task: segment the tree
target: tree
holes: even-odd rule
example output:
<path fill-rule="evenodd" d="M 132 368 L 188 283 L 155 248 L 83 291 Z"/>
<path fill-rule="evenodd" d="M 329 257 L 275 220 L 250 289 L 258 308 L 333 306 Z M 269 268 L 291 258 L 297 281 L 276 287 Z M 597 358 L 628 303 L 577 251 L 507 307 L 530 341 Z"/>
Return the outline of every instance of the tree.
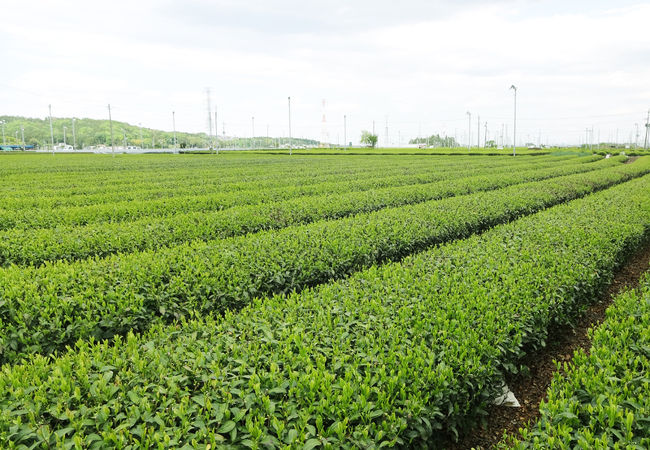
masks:
<path fill-rule="evenodd" d="M 423 137 L 412 139 L 408 142 L 411 144 L 425 145 L 429 147 L 443 147 L 452 148 L 461 146 L 456 141 L 454 137 L 447 137 L 449 136 L 442 137 L 438 134 L 427 137 Z"/>
<path fill-rule="evenodd" d="M 378 136 L 376 134 L 372 134 L 369 132 L 365 130 L 363 130 L 361 134 L 361 143 L 373 147 L 371 148 L 375 148 L 376 145 L 378 140 Z"/>

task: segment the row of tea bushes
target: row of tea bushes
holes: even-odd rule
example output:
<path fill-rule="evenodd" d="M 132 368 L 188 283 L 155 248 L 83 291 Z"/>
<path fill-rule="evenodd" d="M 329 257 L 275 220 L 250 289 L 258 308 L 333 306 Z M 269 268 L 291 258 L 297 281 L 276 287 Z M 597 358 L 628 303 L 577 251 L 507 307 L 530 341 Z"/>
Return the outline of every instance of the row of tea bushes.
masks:
<path fill-rule="evenodd" d="M 541 418 L 537 424 L 523 431 L 521 440 L 513 446 L 518 449 L 645 449 L 650 448 L 650 278 L 646 277 L 639 290 L 626 292 L 615 299 L 613 306 L 608 309 L 605 323 L 591 331 L 592 346 L 589 352 L 578 350 L 570 364 L 564 363 L 564 374 L 556 374 L 549 391 L 547 400 L 540 406 Z"/>
<path fill-rule="evenodd" d="M 255 297 L 288 292 L 342 277 L 379 262 L 397 259 L 435 244 L 464 237 L 498 224 L 650 172 L 650 158 L 633 164 L 515 186 L 503 189 L 359 215 L 336 221 L 327 221 L 224 240 L 192 243 L 165 249 L 69 263 L 59 262 L 36 268 L 13 267 L 0 270 L 0 316 L 3 332 L 0 336 L 0 362 L 11 362 L 25 354 L 53 352 L 73 343 L 78 339 L 94 338 L 101 339 L 132 331 L 143 331 L 158 320 L 172 321 L 195 312 L 202 314 L 242 308 Z"/>
<path fill-rule="evenodd" d="M 129 221 L 145 217 L 157 217 L 186 212 L 202 212 L 219 210 L 239 205 L 251 205 L 301 197 L 306 195 L 335 194 L 355 189 L 366 190 L 380 187 L 401 186 L 410 184 L 462 179 L 476 172 L 469 169 L 454 172 L 447 169 L 424 171 L 421 177 L 399 176 L 392 177 L 384 183 L 381 177 L 375 180 L 359 181 L 359 174 L 351 174 L 349 178 L 341 177 L 331 184 L 314 181 L 311 186 L 290 186 L 290 179 L 286 176 L 274 175 L 270 185 L 262 186 L 253 182 L 246 190 L 238 191 L 201 193 L 199 189 L 192 195 L 151 199 L 111 202 L 109 200 L 84 206 L 63 206 L 36 208 L 25 207 L 17 209 L 9 207 L 10 200 L 5 201 L 6 205 L 0 212 L 0 230 L 56 227 L 94 223 Z M 600 166 L 617 165 L 617 160 L 603 160 L 593 164 L 574 163 L 586 172 Z M 539 169 L 535 163 L 515 168 L 530 171 Z M 573 170 L 574 165 L 558 165 L 557 170 Z M 496 173 L 511 172 L 514 168 L 506 167 Z M 39 197 L 38 193 L 32 191 L 32 196 Z M 19 206 L 25 206 L 19 199 Z"/>
<path fill-rule="evenodd" d="M 588 172 L 604 167 L 623 166 L 615 162 L 605 160 L 592 164 L 577 164 L 545 169 L 530 169 L 513 172 L 511 167 L 507 171 L 467 177 L 453 175 L 439 176 L 440 181 L 384 188 L 380 180 L 371 188 L 369 182 L 358 192 L 358 182 L 339 182 L 334 196 L 330 186 L 320 186 L 322 190 L 331 190 L 327 194 L 317 196 L 318 185 L 310 197 L 296 194 L 289 200 L 264 202 L 263 197 L 270 201 L 273 194 L 257 192 L 250 196 L 228 194 L 169 199 L 158 201 L 127 202 L 120 215 L 128 216 L 130 220 L 122 222 L 106 222 L 96 216 L 104 213 L 114 217 L 117 213 L 114 205 L 105 205 L 90 209 L 74 209 L 84 217 L 95 214 L 93 223 L 83 226 L 59 226 L 54 228 L 16 229 L 0 231 L 0 265 L 39 265 L 46 261 L 63 260 L 75 260 L 95 256 L 101 257 L 120 252 L 130 252 L 174 245 L 195 240 L 214 240 L 264 230 L 274 229 L 326 219 L 336 219 L 355 214 L 481 191 L 501 188 L 509 185 L 574 173 Z M 166 210 L 173 206 L 184 205 L 176 210 L 213 208 L 217 211 L 203 211 L 165 215 L 146 215 L 146 212 Z M 638 162 L 630 172 L 641 174 L 641 168 L 648 166 L 647 162 Z M 43 216 L 50 220 L 55 219 L 43 211 Z M 235 206 L 248 202 L 261 204 Z"/>
<path fill-rule="evenodd" d="M 133 334 L 108 342 L 79 341 L 69 353 L 53 359 L 36 356 L 21 364 L 3 366 L 0 376 L 0 444 L 5 447 L 32 446 L 198 447 L 224 445 L 240 447 L 366 448 L 386 446 L 437 446 L 444 435 L 456 433 L 472 422 L 495 394 L 505 371 L 514 370 L 525 350 L 542 345 L 551 324 L 567 322 L 575 312 L 600 293 L 628 252 L 647 237 L 650 220 L 650 177 L 643 177 L 470 237 L 405 259 L 359 272 L 349 278 L 298 293 L 257 300 L 242 311 L 216 319 L 206 316 L 171 326 L 158 325 L 139 337 Z"/>

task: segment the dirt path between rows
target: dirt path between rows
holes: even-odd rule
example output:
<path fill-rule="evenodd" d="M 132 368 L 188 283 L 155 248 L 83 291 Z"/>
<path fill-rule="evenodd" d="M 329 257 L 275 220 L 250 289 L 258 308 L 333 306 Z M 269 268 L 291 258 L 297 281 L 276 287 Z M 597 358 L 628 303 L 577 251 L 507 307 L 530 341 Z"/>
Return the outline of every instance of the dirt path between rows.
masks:
<path fill-rule="evenodd" d="M 521 404 L 520 408 L 493 406 L 488 409 L 487 427 L 475 430 L 461 439 L 458 443 L 448 447 L 452 449 L 489 449 L 501 441 L 505 432 L 510 436 L 518 436 L 518 429 L 529 422 L 534 423 L 539 417 L 539 404 L 545 398 L 556 368 L 554 361 L 568 362 L 572 360 L 573 352 L 579 348 L 589 351 L 591 343 L 586 334 L 590 327 L 599 325 L 605 319 L 605 312 L 615 296 L 623 289 L 637 287 L 640 278 L 650 267 L 650 241 L 628 259 L 626 263 L 619 269 L 608 289 L 598 302 L 592 305 L 580 319 L 574 328 L 566 327 L 552 331 L 549 337 L 547 347 L 542 351 L 531 355 L 524 362 L 530 369 L 530 377 L 519 376 L 508 379 L 507 383 Z"/>

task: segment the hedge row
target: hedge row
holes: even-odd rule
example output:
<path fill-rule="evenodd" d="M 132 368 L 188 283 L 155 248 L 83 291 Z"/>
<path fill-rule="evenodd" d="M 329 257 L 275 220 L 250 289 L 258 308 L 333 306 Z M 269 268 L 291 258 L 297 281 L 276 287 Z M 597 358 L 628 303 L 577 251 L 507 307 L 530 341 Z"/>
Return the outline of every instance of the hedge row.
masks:
<path fill-rule="evenodd" d="M 541 418 L 537 424 L 523 431 L 522 439 L 513 446 L 519 449 L 557 448 L 562 449 L 650 449 L 650 277 L 646 277 L 639 290 L 626 292 L 615 299 L 613 306 L 608 309 L 605 323 L 591 331 L 592 345 L 589 354 L 579 349 L 570 364 L 564 363 L 564 375 L 556 374 L 550 387 L 547 400 L 540 405 Z"/>
<path fill-rule="evenodd" d="M 158 326 L 141 336 L 130 335 L 107 342 L 78 341 L 75 351 L 54 359 L 36 356 L 23 364 L 3 367 L 0 376 L 0 442 L 4 447 L 29 446 L 199 447 L 212 446 L 296 448 L 374 448 L 384 446 L 436 447 L 445 434 L 460 431 L 477 417 L 497 391 L 505 371 L 514 369 L 525 349 L 533 349 L 544 341 L 550 324 L 567 321 L 577 308 L 594 298 L 604 287 L 628 251 L 646 238 L 650 221 L 650 177 L 645 177 L 496 228 L 484 234 L 439 247 L 402 261 L 362 271 L 345 280 L 290 295 L 257 301 L 239 313 L 227 313 L 222 319 L 202 318 L 167 327 Z"/>
<path fill-rule="evenodd" d="M 569 164 L 592 162 L 587 157 L 578 160 L 550 159 L 532 161 L 523 159 L 512 164 L 502 161 L 498 164 L 493 161 L 436 165 L 424 164 L 408 166 L 397 164 L 391 167 L 362 165 L 358 167 L 331 171 L 320 167 L 317 173 L 274 171 L 268 169 L 258 175 L 252 170 L 226 177 L 199 171 L 182 176 L 175 172 L 165 174 L 163 179 L 150 179 L 140 174 L 132 174 L 128 186 L 118 183 L 107 186 L 95 185 L 91 188 L 76 185 L 68 188 L 47 189 L 30 187 L 21 191 L 8 190 L 0 201 L 0 208 L 7 210 L 18 210 L 28 208 L 54 208 L 80 206 L 104 205 L 137 200 L 156 200 L 212 194 L 218 196 L 228 195 L 232 202 L 233 196 L 262 195 L 266 198 L 289 198 L 293 196 L 329 192 L 341 192 L 342 182 L 350 184 L 349 190 L 356 190 L 430 182 L 451 176 L 456 177 L 475 175 L 487 169 L 492 173 L 521 168 L 544 168 Z"/>
<path fill-rule="evenodd" d="M 46 227 L 75 226 L 94 223 L 129 221 L 144 217 L 164 216 L 181 212 L 213 211 L 239 205 L 256 204 L 282 200 L 307 195 L 314 195 L 321 193 L 347 191 L 346 182 L 351 184 L 350 189 L 357 185 L 359 189 L 369 189 L 383 186 L 380 178 L 359 183 L 357 174 L 349 180 L 338 181 L 332 184 L 322 184 L 316 183 L 311 186 L 287 187 L 285 177 L 274 175 L 272 183 L 273 189 L 265 189 L 259 185 L 245 191 L 218 193 L 211 192 L 204 194 L 166 198 L 93 204 L 88 206 L 70 206 L 17 209 L 0 209 L 0 230 L 15 228 L 24 229 Z M 430 182 L 442 179 L 454 180 L 468 176 L 467 171 L 450 172 L 443 170 L 423 174 L 421 178 L 397 176 L 387 180 L 387 186 Z M 613 160 L 603 160 L 594 164 L 576 164 L 584 170 L 591 170 L 593 165 L 614 165 L 618 163 Z M 530 171 L 536 166 L 532 165 L 527 167 Z M 509 171 L 507 168 L 497 172 Z"/>
<path fill-rule="evenodd" d="M 37 163 L 43 165 L 42 173 L 30 173 L 30 164 L 22 164 L 20 175 L 10 175 L 4 170 L 0 183 L 9 195 L 20 197 L 30 196 L 36 188 L 43 197 L 63 197 L 81 194 L 93 194 L 125 192 L 125 188 L 145 188 L 149 186 L 158 186 L 162 188 L 177 181 L 176 187 L 186 184 L 216 183 L 226 185 L 244 182 L 263 184 L 279 177 L 306 179 L 349 174 L 383 169 L 387 173 L 402 170 L 414 170 L 433 165 L 431 158 L 401 157 L 393 158 L 389 161 L 365 157 L 344 159 L 311 157 L 287 160 L 275 158 L 260 161 L 240 155 L 230 155 L 223 159 L 200 158 L 204 165 L 200 167 L 187 160 L 175 161 L 175 157 L 165 160 L 165 164 L 152 167 L 141 164 L 121 170 L 117 167 L 99 172 L 91 170 L 58 174 L 52 171 L 47 160 Z M 436 164 L 454 169 L 477 165 L 488 167 L 512 164 L 529 164 L 535 161 L 542 163 L 579 160 L 574 157 L 547 157 L 543 158 L 521 158 L 514 161 L 510 158 L 455 158 L 447 160 L 435 160 Z M 592 157 L 578 159 L 587 161 Z"/>
<path fill-rule="evenodd" d="M 73 343 L 78 339 L 107 338 L 133 330 L 141 332 L 157 321 L 172 321 L 195 312 L 209 313 L 242 308 L 255 297 L 289 292 L 344 276 L 384 260 L 394 260 L 437 243 L 464 237 L 486 228 L 649 172 L 649 158 L 634 164 L 510 187 L 506 189 L 368 213 L 336 221 L 326 221 L 218 241 L 196 242 L 166 249 L 70 263 L 60 262 L 37 268 L 12 267 L 0 270 L 0 326 L 0 362 L 10 362 L 30 353 L 50 353 Z"/>
<path fill-rule="evenodd" d="M 288 200 L 272 201 L 272 191 L 252 191 L 249 197 L 233 194 L 197 196 L 190 199 L 179 198 L 156 202 L 128 202 L 118 215 L 115 205 L 103 205 L 96 208 L 74 209 L 67 218 L 72 221 L 93 218 L 93 222 L 84 226 L 65 226 L 29 229 L 16 228 L 0 232 L 0 265 L 38 265 L 44 262 L 62 259 L 70 261 L 95 256 L 101 257 L 120 252 L 129 252 L 175 245 L 194 240 L 206 241 L 326 219 L 335 219 L 355 214 L 481 191 L 495 189 L 514 184 L 568 174 L 584 172 L 619 164 L 605 160 L 590 164 L 579 164 L 543 169 L 513 170 L 464 178 L 461 174 L 443 176 L 441 181 L 419 184 L 429 178 L 441 178 L 440 174 L 425 175 L 415 184 L 394 187 L 380 188 L 386 180 L 398 184 L 401 179 L 340 183 L 335 186 L 317 185 L 310 196 L 302 196 L 289 189 L 281 189 L 282 193 L 295 197 Z M 152 213 L 174 208 L 183 211 L 197 209 L 202 210 L 161 216 Z M 117 215 L 129 217 L 130 221 L 111 223 L 103 220 Z M 54 220 L 51 215 L 32 214 L 32 220 Z M 639 173 L 649 162 L 638 162 L 631 171 Z M 330 192 L 316 196 L 319 189 Z M 205 211 L 211 205 L 216 211 Z M 239 203 L 255 203 L 238 207 Z M 7 214 L 15 221 L 16 215 Z M 334 196 L 332 190 L 340 191 Z"/>

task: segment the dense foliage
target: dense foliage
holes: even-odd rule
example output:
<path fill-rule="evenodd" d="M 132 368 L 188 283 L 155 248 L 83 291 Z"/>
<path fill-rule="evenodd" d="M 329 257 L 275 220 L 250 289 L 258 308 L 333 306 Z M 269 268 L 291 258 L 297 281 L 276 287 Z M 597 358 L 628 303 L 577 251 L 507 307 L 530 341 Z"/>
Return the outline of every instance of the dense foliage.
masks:
<path fill-rule="evenodd" d="M 288 227 L 279 231 L 253 234 L 231 239 L 191 243 L 153 251 L 135 253 L 73 263 L 57 262 L 35 270 L 16 267 L 0 270 L 0 292 L 4 300 L 4 332 L 0 339 L 0 361 L 10 361 L 23 354 L 54 351 L 81 338 L 105 338 L 131 330 L 142 331 L 158 319 L 169 321 L 193 313 L 222 312 L 227 309 L 240 309 L 255 297 L 288 292 L 343 276 L 386 259 L 396 259 L 440 242 L 463 237 L 494 225 L 629 179 L 650 172 L 650 158 L 636 164 L 595 171 L 466 196 L 361 214 L 343 220 L 317 222 L 310 225 Z"/>
<path fill-rule="evenodd" d="M 590 171 L 619 165 L 618 160 L 612 159 L 589 164 L 582 162 L 546 168 L 538 164 L 517 166 L 518 171 L 513 173 L 513 166 L 492 169 L 489 175 L 474 175 L 474 171 L 458 171 L 450 175 L 447 168 L 410 176 L 374 177 L 369 174 L 360 180 L 355 172 L 346 183 L 347 177 L 337 174 L 338 181 L 290 186 L 278 179 L 267 189 L 260 189 L 261 182 L 255 183 L 257 187 L 233 191 L 200 193 L 194 188 L 194 194 L 139 200 L 117 201 L 101 201 L 102 195 L 92 198 L 101 202 L 65 207 L 61 198 L 41 198 L 39 207 L 26 210 L 25 205 L 34 205 L 35 199 L 21 199 L 14 202 L 7 201 L 4 213 L 0 213 L 0 232 L 0 265 L 17 264 L 37 265 L 49 260 L 71 260 L 153 248 L 196 240 L 211 240 L 320 220 L 340 218 L 355 214 L 487 190 L 502 188 L 513 184 Z M 642 174 L 647 164 L 645 160 L 626 172 Z M 79 201 L 79 195 L 70 198 Z"/>
<path fill-rule="evenodd" d="M 452 148 L 461 147 L 454 137 L 448 136 L 444 136 L 442 137 L 438 134 L 434 134 L 427 137 L 420 137 L 409 140 L 409 144 L 415 144 L 424 145 L 428 147 L 441 148 Z"/>
<path fill-rule="evenodd" d="M 181 243 L 166 248 L 30 267 L 13 266 L 0 269 L 3 367 L 0 373 L 0 446 L 161 447 L 205 446 L 317 448 L 400 446 L 435 446 L 478 421 L 507 371 L 517 371 L 522 356 L 544 344 L 550 325 L 567 322 L 602 290 L 627 253 L 647 237 L 650 220 L 650 181 L 645 158 L 624 166 L 613 160 L 597 170 L 580 170 L 580 163 L 564 174 L 568 159 L 557 166 L 556 176 L 513 180 L 525 170 L 484 175 L 484 181 L 506 179 L 507 183 L 483 191 L 436 200 L 421 200 L 337 219 L 314 222 L 229 238 Z M 385 169 L 400 163 L 409 172 L 414 157 L 390 157 Z M 71 175 L 64 166 L 51 182 L 65 186 Z M 48 353 L 70 343 L 68 350 L 49 357 L 25 353 Z M 267 158 L 261 156 L 259 177 L 268 171 Z M 398 188 L 411 189 L 428 183 L 410 183 Z M 538 211 L 581 196 L 585 198 Z M 122 181 L 129 186 L 127 169 Z"/>
<path fill-rule="evenodd" d="M 524 431 L 522 440 L 514 446 L 519 449 L 537 448 L 630 449 L 650 449 L 650 277 L 646 277 L 639 290 L 626 292 L 615 299 L 613 306 L 608 309 L 606 322 L 591 332 L 592 346 L 588 353 L 581 350 L 576 352 L 571 364 L 564 363 L 564 375 L 556 374 L 546 400 L 540 407 L 542 417 L 537 425 Z"/>

